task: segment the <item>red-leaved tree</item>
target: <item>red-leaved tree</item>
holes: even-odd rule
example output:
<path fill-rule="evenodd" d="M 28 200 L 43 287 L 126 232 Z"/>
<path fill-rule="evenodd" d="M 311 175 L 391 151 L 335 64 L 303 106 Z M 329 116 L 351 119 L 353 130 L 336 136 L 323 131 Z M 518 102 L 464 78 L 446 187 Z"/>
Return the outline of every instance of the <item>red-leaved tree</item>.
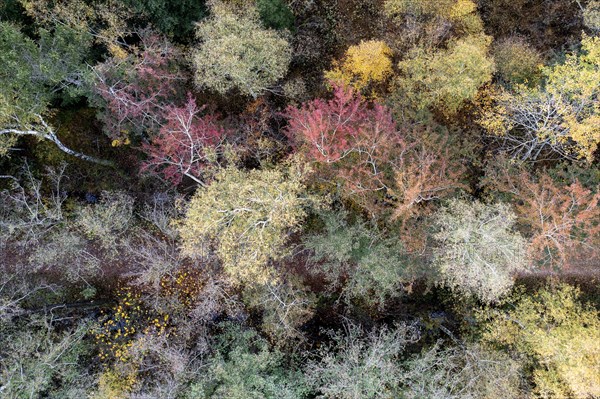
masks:
<path fill-rule="evenodd" d="M 143 30 L 137 33 L 140 39 L 139 45 L 130 47 L 117 54 L 94 69 L 96 79 L 94 89 L 102 100 L 99 105 L 103 110 L 101 116 L 106 134 L 119 144 L 134 136 L 149 137 L 156 133 L 164 123 L 167 104 L 180 104 L 185 101 L 185 93 L 183 89 L 185 78 L 177 64 L 179 54 L 175 47 L 164 38 L 148 30 Z"/>
<path fill-rule="evenodd" d="M 193 97 L 188 94 L 188 100 L 182 107 L 169 106 L 165 107 L 165 122 L 160 129 L 158 134 L 153 137 L 150 143 L 143 144 L 142 148 L 148 157 L 142 167 L 142 171 L 149 171 L 161 174 L 166 179 L 175 185 L 179 184 L 185 175 L 200 185 L 204 185 L 208 168 L 217 165 L 221 158 L 225 139 L 228 134 L 227 130 L 217 124 L 216 118 L 210 115 L 202 116 L 200 114 L 204 107 L 198 107 Z"/>
<path fill-rule="evenodd" d="M 342 193 L 359 199 L 360 204 L 373 212 L 396 207 L 395 218 L 413 217 L 416 205 L 440 198 L 461 187 L 460 180 L 464 169 L 448 150 L 444 140 L 438 140 L 434 146 L 434 139 L 423 144 L 423 137 L 431 132 L 422 132 L 419 128 L 397 126 L 389 109 L 378 103 L 369 103 L 348 88 L 335 87 L 332 100 L 315 99 L 297 107 L 289 106 L 286 112 L 289 122 L 286 133 L 296 151 L 303 153 L 307 159 L 318 166 L 320 175 L 342 183 Z"/>
<path fill-rule="evenodd" d="M 334 88 L 333 98 L 329 100 L 317 99 L 304 103 L 299 108 L 288 106 L 286 114 L 290 122 L 285 132 L 296 150 L 304 153 L 308 160 L 333 168 L 346 182 L 346 189 L 353 193 L 384 190 L 387 185 L 385 174 L 394 153 L 405 148 L 406 144 L 398 132 L 390 111 L 380 103 L 369 104 L 350 89 L 338 86 Z"/>

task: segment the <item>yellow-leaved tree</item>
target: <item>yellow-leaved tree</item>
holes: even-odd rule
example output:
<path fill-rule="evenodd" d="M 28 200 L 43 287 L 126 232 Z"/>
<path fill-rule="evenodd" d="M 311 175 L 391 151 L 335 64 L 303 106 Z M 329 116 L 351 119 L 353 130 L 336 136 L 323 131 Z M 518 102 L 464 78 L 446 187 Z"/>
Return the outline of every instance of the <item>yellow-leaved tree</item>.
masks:
<path fill-rule="evenodd" d="M 450 25 L 458 34 L 475 34 L 483 32 L 483 23 L 477 12 L 477 4 L 472 0 L 437 0 L 433 1 L 423 0 L 386 0 L 384 3 L 384 13 L 395 20 L 399 24 L 404 23 L 404 18 L 408 16 L 420 21 L 424 21 L 428 20 L 439 26 Z"/>
<path fill-rule="evenodd" d="M 600 397 L 600 316 L 597 310 L 581 303 L 579 299 L 580 291 L 572 286 L 562 284 L 558 286 L 540 290 L 535 295 L 522 297 L 508 313 L 493 316 L 484 333 L 484 340 L 511 348 L 515 353 L 526 356 L 532 369 L 536 397 L 545 398 L 591 398 Z"/>
<path fill-rule="evenodd" d="M 505 149 L 515 157 L 525 161 L 533 161 L 553 156 L 571 159 L 584 159 L 591 162 L 600 140 L 600 37 L 583 36 L 581 50 L 578 54 L 569 54 L 563 63 L 544 68 L 542 72 L 543 80 L 542 84 L 532 88 L 525 85 L 518 85 L 513 91 L 499 90 L 495 97 L 495 104 L 484 111 L 480 123 L 493 134 L 501 138 Z"/>
<path fill-rule="evenodd" d="M 358 45 L 350 46 L 346 52 L 342 61 L 335 61 L 333 69 L 325 72 L 325 77 L 330 80 L 338 84 L 351 87 L 357 91 L 361 91 L 364 95 L 366 89 L 373 85 L 384 82 L 392 73 L 392 51 L 384 41 L 370 40 L 368 41 L 361 41 Z"/>

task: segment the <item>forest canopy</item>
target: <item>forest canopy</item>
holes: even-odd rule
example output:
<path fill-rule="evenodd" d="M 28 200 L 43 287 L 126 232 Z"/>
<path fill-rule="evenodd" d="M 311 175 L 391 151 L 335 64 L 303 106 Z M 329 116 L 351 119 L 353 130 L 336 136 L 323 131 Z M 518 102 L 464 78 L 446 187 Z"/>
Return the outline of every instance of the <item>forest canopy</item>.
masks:
<path fill-rule="evenodd" d="M 600 393 L 600 0 L 176 0 L 0 0 L 0 397 L 10 399 L 479 399 L 595 399 Z"/>

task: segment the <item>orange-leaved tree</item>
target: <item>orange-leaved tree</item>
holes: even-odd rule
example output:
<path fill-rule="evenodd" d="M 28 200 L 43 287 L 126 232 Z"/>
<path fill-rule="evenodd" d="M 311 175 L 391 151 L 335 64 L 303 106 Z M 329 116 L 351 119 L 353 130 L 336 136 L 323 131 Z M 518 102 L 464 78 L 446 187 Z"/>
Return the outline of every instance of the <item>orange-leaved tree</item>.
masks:
<path fill-rule="evenodd" d="M 490 170 L 486 179 L 493 189 L 510 196 L 518 216 L 518 221 L 525 235 L 529 237 L 529 252 L 542 265 L 564 267 L 573 262 L 576 255 L 583 250 L 587 253 L 597 253 L 597 241 L 600 237 L 600 209 L 598 205 L 600 193 L 587 188 L 576 178 L 565 184 L 556 183 L 549 175 L 543 173 L 533 174 L 523 169 L 515 170 L 505 165 Z"/>

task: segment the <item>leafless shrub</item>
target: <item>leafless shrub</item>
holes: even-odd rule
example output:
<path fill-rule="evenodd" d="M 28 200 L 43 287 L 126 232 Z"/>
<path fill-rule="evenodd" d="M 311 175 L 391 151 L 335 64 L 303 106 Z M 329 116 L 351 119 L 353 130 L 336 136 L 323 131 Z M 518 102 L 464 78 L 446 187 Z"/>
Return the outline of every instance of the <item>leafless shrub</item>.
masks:
<path fill-rule="evenodd" d="M 35 178 L 30 166 L 25 162 L 20 178 L 12 176 L 0 176 L 0 178 L 9 179 L 11 188 L 0 192 L 0 245 L 11 239 L 17 239 L 19 244 L 25 247 L 36 242 L 55 225 L 63 219 L 62 205 L 67 196 L 62 189 L 61 184 L 67 164 L 62 164 L 58 169 L 48 168 L 44 177 L 51 187 L 50 196 L 44 196 L 43 184 L 44 180 Z"/>

